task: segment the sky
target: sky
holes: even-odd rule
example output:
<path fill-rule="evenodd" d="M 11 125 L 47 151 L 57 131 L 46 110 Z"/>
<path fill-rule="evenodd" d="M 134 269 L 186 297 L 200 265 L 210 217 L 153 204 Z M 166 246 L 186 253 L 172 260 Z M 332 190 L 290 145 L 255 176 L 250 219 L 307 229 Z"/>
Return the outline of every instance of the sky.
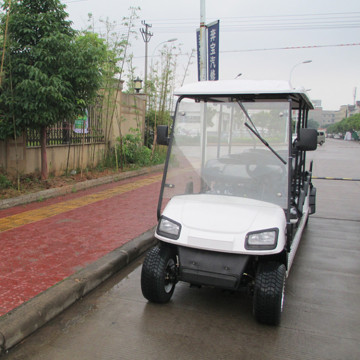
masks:
<path fill-rule="evenodd" d="M 241 79 L 254 80 L 262 79 L 291 81 L 292 86 L 308 89 L 311 100 L 322 100 L 323 110 L 338 110 L 341 105 L 354 104 L 354 100 L 360 100 L 360 0 L 352 0 L 206 0 L 206 24 L 220 19 L 220 42 L 219 79 L 233 79 L 241 72 Z M 105 31 L 100 19 L 118 23 L 115 31 L 125 31 L 121 24 L 122 18 L 128 16 L 130 7 L 141 7 L 138 12 L 139 18 L 135 23 L 139 38 L 131 40 L 134 57 L 135 74 L 144 80 L 145 66 L 145 45 L 139 29 L 143 27 L 141 20 L 153 26 L 149 29 L 153 34 L 148 45 L 148 62 L 155 59 L 164 42 L 170 39 L 177 39 L 173 44 L 181 47 L 182 55 L 178 57 L 177 84 L 181 85 L 185 74 L 185 83 L 197 81 L 197 65 L 195 56 L 185 72 L 192 49 L 196 49 L 196 31 L 200 23 L 200 0 L 70 0 L 60 0 L 64 4 L 75 29 L 82 30 L 88 26 L 88 13 L 93 14 L 95 32 Z"/>

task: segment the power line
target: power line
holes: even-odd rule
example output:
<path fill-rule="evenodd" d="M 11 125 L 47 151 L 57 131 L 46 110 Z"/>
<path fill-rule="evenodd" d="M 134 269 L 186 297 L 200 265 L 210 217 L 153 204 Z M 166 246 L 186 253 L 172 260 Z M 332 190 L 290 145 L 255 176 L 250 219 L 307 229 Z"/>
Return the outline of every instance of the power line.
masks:
<path fill-rule="evenodd" d="M 332 30 L 349 29 L 360 28 L 360 19 L 358 23 L 338 24 L 334 23 L 318 25 L 304 24 L 284 24 L 269 26 L 258 26 L 254 25 L 250 26 L 232 25 L 222 25 L 221 30 L 223 32 L 243 32 L 266 31 L 299 31 L 322 30 Z M 159 34 L 159 33 L 178 34 L 193 33 L 196 25 L 192 26 L 182 27 L 181 28 L 177 26 L 171 27 L 162 27 L 154 26 L 154 31 Z M 121 27 L 113 29 L 115 33 L 121 34 L 127 28 Z M 97 32 L 101 33 L 102 27 L 97 27 L 96 30 Z"/>
<path fill-rule="evenodd" d="M 321 30 L 355 28 L 360 27 L 360 12 L 341 12 L 337 13 L 282 15 L 257 16 L 239 17 L 227 17 L 221 18 L 222 22 L 221 30 L 225 32 L 238 31 L 255 31 L 298 30 Z M 175 33 L 192 31 L 198 22 L 196 19 L 167 19 L 165 20 L 154 20 L 153 24 L 156 28 L 158 32 L 167 32 L 171 31 Z"/>
<path fill-rule="evenodd" d="M 281 19 L 289 20 L 289 18 L 310 18 L 315 19 L 323 17 L 325 19 L 332 19 L 337 17 L 341 17 L 341 19 L 344 19 L 344 16 L 351 18 L 360 16 L 360 12 L 341 12 L 339 13 L 327 13 L 305 14 L 295 14 L 279 15 L 257 16 L 235 17 L 221 17 L 222 22 L 226 22 L 227 20 L 231 20 L 239 22 L 246 22 L 253 21 L 257 19 L 268 22 L 269 21 L 277 21 Z M 171 19 L 167 18 L 166 20 L 162 19 L 153 19 L 152 22 L 153 23 L 165 24 L 184 23 L 198 24 L 198 19 L 194 18 L 186 18 Z"/>
<path fill-rule="evenodd" d="M 222 28 L 221 31 L 224 32 L 238 32 L 243 31 L 241 32 L 264 31 L 297 31 L 320 30 L 328 30 L 347 29 L 360 28 L 360 24 L 349 26 L 324 26 L 320 27 L 318 26 L 306 27 L 308 28 L 300 27 L 281 27 L 274 28 L 276 27 L 270 28 L 263 27 L 253 28 Z M 160 29 L 155 27 L 156 33 L 180 34 L 183 33 L 190 33 L 194 32 L 194 28 L 183 30 L 185 29 L 180 30 L 177 28 L 166 28 Z"/>
<path fill-rule="evenodd" d="M 226 32 L 251 31 L 266 31 L 305 30 L 332 30 L 358 28 L 360 27 L 360 12 L 340 12 L 336 13 L 299 14 L 259 16 L 235 17 L 225 17 L 221 18 L 222 22 L 221 31 Z M 157 33 L 192 33 L 198 25 L 198 19 L 189 18 L 169 19 L 162 19 L 152 20 L 152 24 Z M 120 24 L 113 29 L 120 33 L 125 27 Z M 76 0 L 80 2 L 85 0 Z M 101 31 L 101 26 L 98 30 Z"/>
<path fill-rule="evenodd" d="M 320 48 L 331 47 L 343 47 L 360 46 L 360 43 L 348 43 L 344 44 L 339 44 L 319 45 L 315 45 L 295 46 L 282 47 L 272 48 L 265 48 L 251 49 L 231 50 L 220 51 L 220 53 L 226 53 L 247 52 L 264 51 L 285 50 L 308 49 Z"/>
<path fill-rule="evenodd" d="M 229 53 L 248 52 L 267 51 L 288 50 L 309 49 L 323 48 L 334 47 L 345 47 L 360 46 L 360 43 L 346 43 L 342 44 L 336 44 L 318 45 L 314 45 L 292 46 L 283 47 L 265 48 L 248 49 L 230 50 L 225 50 L 219 52 L 221 53 Z M 176 56 L 188 56 L 188 54 L 179 54 Z M 144 56 L 134 56 L 134 58 L 144 58 Z"/>
<path fill-rule="evenodd" d="M 293 14 L 271 15 L 255 15 L 247 16 L 225 17 L 221 17 L 221 19 L 236 19 L 257 18 L 265 18 L 284 17 L 286 18 L 291 17 L 297 17 L 304 16 L 302 17 L 311 16 L 322 16 L 333 15 L 340 16 L 349 15 L 360 14 L 360 11 L 350 11 L 348 12 L 340 12 L 318 13 L 313 13 Z M 172 22 L 178 20 L 183 20 L 184 18 L 167 18 L 167 20 Z M 157 19 L 151 19 L 152 22 L 163 21 L 165 20 L 163 18 L 159 18 Z M 190 20 L 194 20 L 198 21 L 198 18 L 186 18 L 186 19 Z"/>
<path fill-rule="evenodd" d="M 293 22 L 286 21 L 266 24 L 264 23 L 251 23 L 245 24 L 240 22 L 238 23 L 229 23 L 223 22 L 220 30 L 225 32 L 244 31 L 256 31 L 301 30 L 323 30 L 355 28 L 360 28 L 360 16 L 359 19 L 348 21 L 341 19 L 337 21 L 333 20 L 329 20 L 318 22 L 300 21 L 291 21 Z M 170 26 L 161 26 L 154 24 L 155 32 L 168 32 L 170 31 L 175 33 L 194 32 L 195 25 L 190 24 L 188 25 L 173 24 Z"/>

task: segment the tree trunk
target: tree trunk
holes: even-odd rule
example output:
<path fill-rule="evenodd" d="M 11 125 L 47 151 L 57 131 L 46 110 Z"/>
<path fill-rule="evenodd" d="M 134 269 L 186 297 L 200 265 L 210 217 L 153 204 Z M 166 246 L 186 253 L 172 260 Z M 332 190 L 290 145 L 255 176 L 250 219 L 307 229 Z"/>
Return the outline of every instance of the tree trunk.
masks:
<path fill-rule="evenodd" d="M 41 155 L 41 178 L 42 180 L 46 180 L 48 177 L 47 158 L 46 149 L 47 135 L 46 130 L 47 130 L 45 126 L 40 129 L 40 135 Z"/>

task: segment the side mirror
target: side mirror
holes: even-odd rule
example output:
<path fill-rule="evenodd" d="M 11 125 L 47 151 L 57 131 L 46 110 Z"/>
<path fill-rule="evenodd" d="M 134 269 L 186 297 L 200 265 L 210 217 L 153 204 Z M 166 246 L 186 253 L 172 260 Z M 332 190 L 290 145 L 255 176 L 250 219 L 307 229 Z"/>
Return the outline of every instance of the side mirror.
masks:
<path fill-rule="evenodd" d="M 296 148 L 301 151 L 313 151 L 317 149 L 317 131 L 316 129 L 304 128 L 300 128 L 299 134 L 298 135 L 298 139 L 296 143 Z"/>
<path fill-rule="evenodd" d="M 156 141 L 158 145 L 164 145 L 168 146 L 169 144 L 168 130 L 168 126 L 166 125 L 158 125 L 157 128 L 157 141 Z"/>

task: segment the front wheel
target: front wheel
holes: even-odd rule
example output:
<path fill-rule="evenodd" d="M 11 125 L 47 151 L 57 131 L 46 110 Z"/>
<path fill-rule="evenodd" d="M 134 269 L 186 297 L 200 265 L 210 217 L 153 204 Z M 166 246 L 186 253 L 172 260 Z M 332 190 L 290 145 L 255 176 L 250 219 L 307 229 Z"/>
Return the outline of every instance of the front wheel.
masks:
<path fill-rule="evenodd" d="M 280 322 L 281 314 L 283 309 L 285 285 L 286 270 L 284 265 L 277 262 L 266 262 L 259 264 L 255 282 L 253 304 L 253 310 L 255 318 L 261 323 L 271 325 L 278 325 Z"/>
<path fill-rule="evenodd" d="M 170 300 L 174 291 L 177 279 L 176 256 L 170 248 L 165 246 L 151 248 L 145 258 L 142 269 L 141 278 L 141 287 L 143 295 L 149 301 L 157 303 L 165 303 Z"/>

